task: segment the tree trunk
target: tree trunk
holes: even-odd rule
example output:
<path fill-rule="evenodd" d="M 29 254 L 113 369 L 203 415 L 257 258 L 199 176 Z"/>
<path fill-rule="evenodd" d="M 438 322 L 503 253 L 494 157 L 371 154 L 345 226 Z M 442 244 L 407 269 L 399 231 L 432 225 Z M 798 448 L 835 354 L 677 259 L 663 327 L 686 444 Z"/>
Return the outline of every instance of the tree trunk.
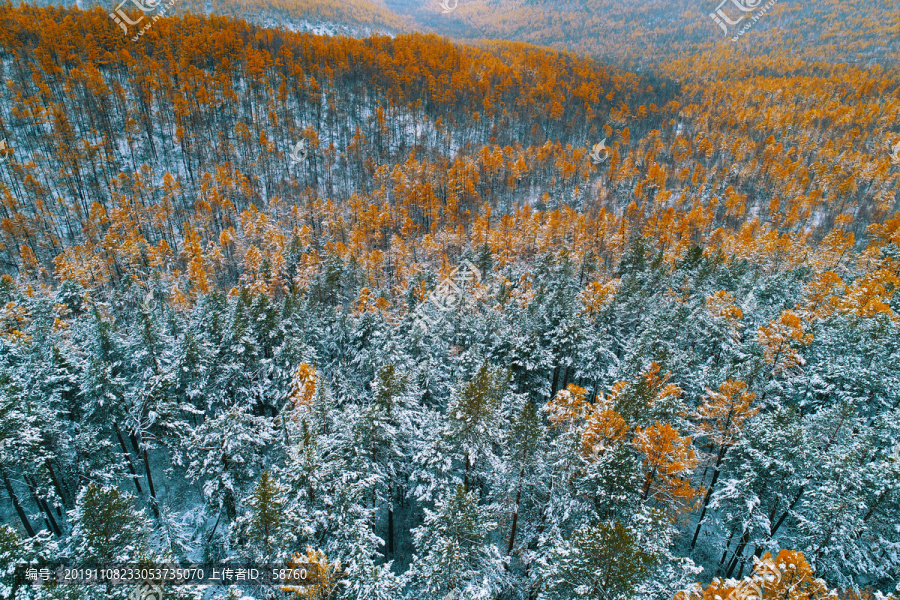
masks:
<path fill-rule="evenodd" d="M 774 535 L 783 523 L 790 512 L 799 500 L 803 494 L 805 489 L 805 485 L 801 485 L 798 491 L 797 495 L 779 519 L 775 526 L 770 533 L 770 537 Z"/>
<path fill-rule="evenodd" d="M 508 549 L 508 555 L 512 554 L 517 529 L 517 525 L 519 513 L 519 507 L 522 487 L 525 471 L 524 466 L 520 472 L 519 481 L 516 497 L 514 510 L 512 518 L 511 531 Z"/>
<path fill-rule="evenodd" d="M 740 561 L 741 563 L 741 556 L 745 547 L 749 541 L 750 529 L 746 528 L 742 536 L 740 542 L 735 550 L 732 561 L 726 574 L 726 578 L 730 578 L 735 568 Z"/>
<path fill-rule="evenodd" d="M 723 571 L 726 559 L 728 555 L 731 542 L 733 538 L 735 531 L 734 529 L 730 529 L 723 554 L 719 562 L 719 571 Z"/>
<path fill-rule="evenodd" d="M 28 520 L 27 516 L 21 505 L 4 468 L 0 466 L 0 474 L 17 513 L 29 537 L 35 537 L 35 532 Z"/>
<path fill-rule="evenodd" d="M 655 477 L 655 468 L 647 473 L 644 484 L 642 489 L 642 493 L 641 500 L 644 501 L 647 499 L 653 481 Z"/>
<path fill-rule="evenodd" d="M 552 477 L 548 486 L 548 495 L 547 502 L 541 512 L 541 521 L 539 526 L 538 535 L 541 535 L 543 532 L 545 527 L 546 519 L 547 513 L 546 515 L 547 506 L 550 502 L 552 492 L 553 482 Z"/>
<path fill-rule="evenodd" d="M 718 453 L 716 462 L 714 468 L 713 475 L 709 486 L 703 498 L 701 512 L 698 521 L 697 526 L 690 545 L 690 551 L 694 549 L 702 527 L 704 517 L 712 494 L 720 474 L 720 466 L 725 454 L 727 451 L 727 446 L 723 446 Z"/>
<path fill-rule="evenodd" d="M 468 451 L 465 457 L 465 465 L 464 484 L 464 488 L 466 493 L 470 492 L 469 491 L 469 477 L 470 461 Z"/>
<path fill-rule="evenodd" d="M 125 441 L 120 428 L 114 420 L 114 428 L 123 453 L 126 458 L 127 464 L 139 496 L 142 496 L 143 492 L 139 482 L 138 476 L 130 454 L 125 443 Z"/>
<path fill-rule="evenodd" d="M 394 553 L 394 522 L 393 499 L 392 479 L 389 476 L 388 481 L 388 536 L 387 545 L 388 554 L 393 557 Z"/>
<path fill-rule="evenodd" d="M 44 462 L 47 468 L 52 482 L 65 508 L 69 507 L 66 494 L 55 472 L 49 459 Z M 58 505 L 57 508 L 57 514 L 62 518 L 62 510 L 61 512 Z"/>
<path fill-rule="evenodd" d="M 49 530 L 57 537 L 62 537 L 62 532 L 51 512 L 49 505 L 38 494 L 35 485 L 27 475 L 23 476 L 33 500 L 38 506 L 44 516 L 44 520 Z"/>
<path fill-rule="evenodd" d="M 158 521 L 160 519 L 160 515 L 158 506 L 158 502 L 152 477 L 151 467 L 149 463 L 148 454 L 146 447 L 142 447 L 142 454 L 148 486 L 151 498 L 151 509 Z"/>

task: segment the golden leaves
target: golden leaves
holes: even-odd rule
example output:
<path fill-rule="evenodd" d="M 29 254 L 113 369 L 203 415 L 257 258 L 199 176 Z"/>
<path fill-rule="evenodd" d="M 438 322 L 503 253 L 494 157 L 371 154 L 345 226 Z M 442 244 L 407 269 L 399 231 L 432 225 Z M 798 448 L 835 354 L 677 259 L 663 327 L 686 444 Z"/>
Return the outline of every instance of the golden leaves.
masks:
<path fill-rule="evenodd" d="M 582 435 L 582 453 L 585 457 L 601 455 L 609 448 L 625 438 L 628 431 L 628 426 L 623 417 L 616 411 L 609 409 L 604 409 L 596 406 L 587 419 L 587 424 Z"/>
<path fill-rule="evenodd" d="M 872 244 L 877 247 L 881 247 L 892 243 L 897 244 L 900 248 L 900 210 L 891 219 L 887 219 L 882 223 L 874 223 L 868 226 L 867 230 L 872 236 Z"/>
<path fill-rule="evenodd" d="M 730 321 L 738 321 L 743 318 L 743 313 L 741 309 L 736 306 L 732 294 L 725 291 L 718 291 L 706 298 L 706 306 L 709 311 L 714 317 L 724 319 Z"/>
<path fill-rule="evenodd" d="M 606 283 L 594 282 L 588 284 L 579 296 L 585 311 L 589 316 L 593 316 L 601 311 L 613 301 L 620 280 L 616 279 Z"/>
<path fill-rule="evenodd" d="M 899 318 L 890 307 L 890 303 L 900 284 L 900 279 L 896 274 L 885 269 L 880 269 L 870 273 L 868 273 L 857 279 L 847 287 L 846 293 L 839 304 L 840 309 L 850 312 L 858 316 L 869 318 L 884 314 L 895 320 Z"/>
<path fill-rule="evenodd" d="M 677 384 L 669 383 L 671 377 L 671 373 L 662 374 L 660 366 L 653 360 L 650 366 L 643 374 L 640 383 L 651 393 L 650 405 L 668 400 L 672 400 L 676 399 L 682 395 L 683 391 Z"/>
<path fill-rule="evenodd" d="M 29 342 L 31 338 L 22 331 L 32 319 L 25 307 L 18 305 L 13 302 L 9 302 L 0 308 L 0 339 L 7 343 L 15 345 L 16 344 Z"/>
<path fill-rule="evenodd" d="M 376 297 L 369 288 L 365 287 L 360 291 L 359 297 L 354 305 L 354 312 L 358 314 L 366 312 L 374 312 L 378 311 L 385 312 L 390 308 L 390 302 L 382 295 Z"/>
<path fill-rule="evenodd" d="M 632 444 L 635 449 L 645 455 L 644 463 L 645 477 L 643 492 L 644 498 L 653 498 L 672 509 L 681 510 L 688 508 L 688 504 L 698 492 L 690 483 L 689 477 L 697 465 L 698 458 L 690 437 L 680 436 L 677 430 L 669 424 L 662 424 L 658 422 L 644 429 L 637 427 Z"/>
<path fill-rule="evenodd" d="M 296 367 L 293 375 L 289 397 L 292 402 L 292 409 L 309 409 L 317 389 L 317 380 L 316 371 L 314 367 L 306 363 L 302 363 Z"/>
<path fill-rule="evenodd" d="M 198 232 L 187 222 L 185 226 L 184 241 L 182 254 L 187 263 L 187 273 L 188 279 L 192 287 L 191 292 L 192 295 L 208 293 L 210 288 L 210 282 L 207 270 L 206 260 L 201 245 L 201 238 Z"/>
<path fill-rule="evenodd" d="M 329 600 L 335 597 L 342 568 L 339 560 L 332 562 L 322 551 L 307 547 L 305 554 L 301 553 L 294 553 L 287 566 L 292 572 L 297 571 L 300 575 L 304 570 L 306 576 L 296 581 L 290 578 L 286 584 L 278 587 L 283 591 L 293 593 L 298 600 Z"/>
<path fill-rule="evenodd" d="M 570 384 L 564 389 L 558 391 L 556 395 L 546 406 L 544 410 L 548 413 L 548 418 L 553 425 L 569 430 L 584 419 L 590 409 L 590 404 L 585 402 L 587 391 L 583 388 L 574 384 Z"/>
<path fill-rule="evenodd" d="M 806 287 L 807 302 L 803 309 L 806 314 L 814 318 L 823 318 L 832 314 L 841 303 L 841 296 L 846 293 L 847 287 L 840 276 L 832 271 L 827 271 L 816 276 Z"/>
<path fill-rule="evenodd" d="M 772 376 L 782 376 L 795 374 L 800 370 L 805 361 L 798 351 L 798 347 L 808 345 L 813 341 L 813 335 L 805 333 L 801 317 L 796 312 L 787 310 L 782 312 L 781 316 L 767 326 L 760 327 L 758 331 L 758 341 L 764 346 L 764 359 L 772 368 Z"/>
<path fill-rule="evenodd" d="M 66 249 L 54 258 L 55 275 L 58 281 L 64 281 L 68 279 L 76 281 L 86 288 L 102 286 L 109 281 L 109 273 L 108 266 L 99 253 L 92 252 L 85 246 L 73 246 Z"/>
<path fill-rule="evenodd" d="M 715 578 L 705 590 L 697 586 L 692 590 L 675 593 L 675 600 L 720 600 L 724 598 L 747 598 L 754 597 L 760 600 L 768 598 L 776 598 L 780 600 L 822 600 L 839 597 L 836 590 L 829 590 L 824 580 L 816 578 L 812 569 L 802 553 L 795 551 L 784 549 L 773 560 L 771 553 L 767 553 L 760 559 L 754 558 L 753 572 L 748 576 L 738 581 Z"/>
<path fill-rule="evenodd" d="M 758 408 L 753 408 L 751 404 L 755 397 L 754 393 L 747 391 L 747 383 L 729 379 L 722 383 L 717 391 L 707 389 L 705 402 L 698 407 L 694 415 L 699 421 L 697 428 L 701 434 L 707 436 L 718 446 L 729 446 L 737 439 L 745 423 L 758 412 Z"/>
<path fill-rule="evenodd" d="M 836 312 L 854 315 L 863 318 L 873 318 L 883 314 L 895 321 L 898 317 L 889 305 L 900 284 L 900 279 L 897 274 L 887 269 L 881 268 L 864 274 L 847 285 L 837 273 L 828 271 L 815 277 L 806 287 L 807 300 L 803 310 L 807 316 L 820 319 L 830 316 Z"/>

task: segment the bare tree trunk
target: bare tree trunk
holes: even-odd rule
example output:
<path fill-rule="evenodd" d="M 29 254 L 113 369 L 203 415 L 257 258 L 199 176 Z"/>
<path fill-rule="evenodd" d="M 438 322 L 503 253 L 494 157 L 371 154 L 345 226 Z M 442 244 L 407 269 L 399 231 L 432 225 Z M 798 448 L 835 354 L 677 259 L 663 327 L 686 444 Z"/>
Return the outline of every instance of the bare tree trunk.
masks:
<path fill-rule="evenodd" d="M 128 467 L 137 490 L 138 494 L 142 497 L 142 489 L 130 454 L 125 443 L 125 441 L 118 423 L 114 421 L 114 427 L 119 443 L 126 458 Z"/>
<path fill-rule="evenodd" d="M 519 513 L 519 509 L 522 487 L 525 471 L 523 467 L 520 473 L 515 503 L 515 506 L 512 519 L 510 539 L 508 546 L 508 555 L 512 553 L 517 529 L 517 525 Z"/>
<path fill-rule="evenodd" d="M 744 532 L 738 545 L 734 553 L 732 561 L 726 574 L 726 578 L 730 578 L 735 568 L 741 562 L 741 556 L 745 547 L 749 541 L 750 531 L 748 527 Z M 743 565 L 741 570 L 743 570 Z"/>
<path fill-rule="evenodd" d="M 153 483 L 151 469 L 149 463 L 148 454 L 146 448 L 142 448 L 143 460 L 151 498 L 151 508 L 158 521 L 160 517 L 157 498 L 154 485 Z"/>
<path fill-rule="evenodd" d="M 1 465 L 0 468 L 0 474 L 17 513 L 29 537 L 35 537 L 35 532 L 30 523 L 25 512 L 22 507 L 5 470 Z"/>
<path fill-rule="evenodd" d="M 38 506 L 43 513 L 45 522 L 49 530 L 54 533 L 57 537 L 62 537 L 62 532 L 51 512 L 50 508 L 46 501 L 39 496 L 32 480 L 26 475 L 24 479 L 26 483 L 33 500 Z"/>
<path fill-rule="evenodd" d="M 65 508 L 69 507 L 66 493 L 61 484 L 49 459 L 45 461 L 45 463 L 47 468 L 52 482 Z M 62 518 L 62 512 L 57 505 L 57 514 Z"/>
<path fill-rule="evenodd" d="M 466 493 L 470 492 L 469 491 L 469 477 L 470 461 L 468 451 L 465 457 L 465 465 L 464 484 L 464 488 Z"/>
<path fill-rule="evenodd" d="M 392 478 L 389 477 L 388 482 L 388 538 L 387 543 L 388 547 L 387 549 L 390 556 L 394 556 L 394 522 Z"/>
<path fill-rule="evenodd" d="M 727 451 L 727 446 L 723 446 L 718 453 L 716 462 L 714 468 L 713 475 L 709 486 L 703 498 L 701 512 L 698 521 L 697 526 L 690 545 L 690 550 L 694 549 L 702 527 L 704 517 L 714 489 L 720 474 L 720 467 L 725 454 Z"/>

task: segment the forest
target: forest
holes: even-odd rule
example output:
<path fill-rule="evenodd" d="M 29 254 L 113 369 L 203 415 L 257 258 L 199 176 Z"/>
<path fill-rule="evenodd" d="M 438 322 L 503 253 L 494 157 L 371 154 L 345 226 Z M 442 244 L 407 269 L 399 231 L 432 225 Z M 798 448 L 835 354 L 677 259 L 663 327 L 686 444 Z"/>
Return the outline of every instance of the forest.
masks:
<path fill-rule="evenodd" d="M 784 1 L 751 32 L 761 43 L 747 54 L 685 34 L 650 66 L 634 64 L 667 39 L 652 22 L 630 36 L 595 37 L 597 23 L 575 18 L 565 36 L 526 24 L 568 22 L 579 7 L 484 5 L 477 35 L 465 42 L 409 30 L 412 17 L 362 1 L 276 5 L 243 16 L 221 7 L 160 18 L 136 40 L 126 37 L 105 9 L 0 3 L 0 524 L 0 599 L 439 600 L 895 600 L 900 594 L 900 152 L 900 86 L 896 42 L 872 44 L 870 33 L 900 22 L 896 2 L 862 9 L 852 43 L 837 47 L 827 31 L 792 54 L 769 34 L 793 6 Z M 23 571 L 61 565 L 307 565 L 316 576 L 306 585 L 80 585 L 25 579 Z M 315 35 L 260 25 L 280 11 L 356 23 L 376 20 L 397 32 L 360 37 Z M 654 7 L 631 13 L 610 8 L 597 19 L 633 24 Z M 480 14 L 474 1 L 450 17 Z M 812 12 L 837 14 L 828 1 Z M 690 10 L 665 27 L 691 20 Z"/>

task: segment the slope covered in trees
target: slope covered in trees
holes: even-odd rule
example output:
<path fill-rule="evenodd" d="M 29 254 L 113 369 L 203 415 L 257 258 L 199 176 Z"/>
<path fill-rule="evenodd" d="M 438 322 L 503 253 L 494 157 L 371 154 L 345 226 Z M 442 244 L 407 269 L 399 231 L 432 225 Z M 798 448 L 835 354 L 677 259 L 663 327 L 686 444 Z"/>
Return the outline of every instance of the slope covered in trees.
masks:
<path fill-rule="evenodd" d="M 885 2 L 824 0 L 816 3 L 709 0 L 694 2 L 683 0 L 650 0 L 636 3 L 611 0 L 574 0 L 562 2 L 533 2 L 525 0 L 461 0 L 453 13 L 443 14 L 437 1 L 425 5 L 409 0 L 388 0 L 386 5 L 399 14 L 408 14 L 439 32 L 452 28 L 464 38 L 499 37 L 572 50 L 640 68 L 663 66 L 670 60 L 688 55 L 705 54 L 721 63 L 730 62 L 727 47 L 744 56 L 843 63 L 865 66 L 877 64 L 896 64 L 900 58 L 900 39 L 896 34 L 900 21 L 900 8 L 895 0 Z M 732 45 L 731 37 L 764 7 L 768 7 L 749 32 Z M 721 9 L 728 19 L 738 23 L 726 31 L 709 15 Z"/>
<path fill-rule="evenodd" d="M 821 63 L 671 62 L 666 78 L 633 74 L 577 56 L 509 41 L 459 46 L 436 36 L 329 38 L 264 29 L 218 16 L 163 18 L 132 43 L 103 11 L 5 6 L 0 11 L 0 138 L 8 142 L 0 169 L 3 277 L 0 281 L 0 515 L 0 557 L 12 561 L 286 561 L 299 552 L 322 567 L 318 598 L 682 598 L 716 598 L 752 584 L 778 598 L 870 597 L 895 590 L 900 576 L 897 525 L 900 520 L 900 336 L 898 171 L 885 150 L 898 140 L 898 77 L 894 67 L 858 69 Z M 127 597 L 131 589 L 27 587 L 6 573 L 2 592 L 16 598 Z M 245 590 L 254 597 L 310 597 L 308 590 Z M 611 151 L 599 165 L 588 159 L 589 148 L 604 136 Z"/>

